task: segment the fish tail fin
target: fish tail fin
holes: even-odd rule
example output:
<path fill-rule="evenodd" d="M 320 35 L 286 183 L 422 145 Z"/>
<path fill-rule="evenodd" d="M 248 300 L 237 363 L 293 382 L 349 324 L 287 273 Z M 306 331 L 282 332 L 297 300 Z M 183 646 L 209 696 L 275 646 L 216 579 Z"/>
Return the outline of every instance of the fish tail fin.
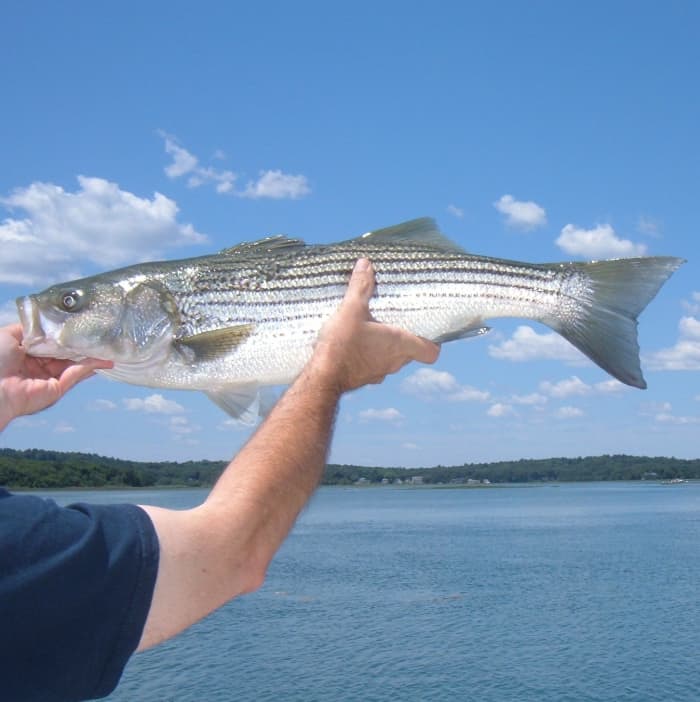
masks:
<path fill-rule="evenodd" d="M 624 384 L 643 389 L 647 387 L 641 370 L 637 329 L 637 318 L 676 269 L 686 261 L 673 257 L 648 257 L 565 264 L 574 273 L 569 277 L 579 281 L 568 293 L 568 297 L 574 304 L 575 314 L 563 315 L 556 319 L 543 320 L 603 369 Z M 581 274 L 586 281 L 585 290 L 581 290 Z"/>

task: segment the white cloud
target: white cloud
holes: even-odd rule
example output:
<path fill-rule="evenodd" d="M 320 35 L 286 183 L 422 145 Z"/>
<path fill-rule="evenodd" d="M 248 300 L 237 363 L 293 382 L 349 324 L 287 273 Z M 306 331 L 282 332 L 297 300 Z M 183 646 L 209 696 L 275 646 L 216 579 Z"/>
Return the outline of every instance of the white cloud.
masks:
<path fill-rule="evenodd" d="M 560 399 L 573 396 L 585 396 L 593 394 L 613 394 L 624 390 L 628 387 L 615 379 L 611 379 L 603 381 L 590 385 L 586 383 L 576 376 L 556 382 L 544 381 L 540 383 L 539 389 L 544 393 L 551 397 Z"/>
<path fill-rule="evenodd" d="M 191 424 L 187 418 L 183 416 L 178 415 L 176 416 L 171 416 L 168 421 L 168 427 L 173 434 L 178 438 L 188 436 L 199 431 L 201 427 Z"/>
<path fill-rule="evenodd" d="M 556 411 L 554 416 L 559 419 L 571 419 L 583 416 L 584 412 L 580 409 L 576 407 L 570 406 L 563 406 Z"/>
<path fill-rule="evenodd" d="M 659 237 L 661 234 L 661 224 L 659 221 L 647 216 L 643 215 L 639 217 L 637 228 L 641 233 L 651 237 Z"/>
<path fill-rule="evenodd" d="M 306 177 L 302 175 L 294 175 L 286 174 L 278 170 L 261 171 L 259 178 L 254 182 L 249 182 L 243 192 L 237 194 L 243 197 L 254 199 L 264 198 L 279 199 L 298 199 L 306 195 L 310 194 L 311 190 Z"/>
<path fill-rule="evenodd" d="M 173 159 L 164 169 L 167 176 L 173 180 L 187 175 L 187 187 L 195 188 L 210 184 L 215 186 L 217 193 L 252 199 L 268 198 L 273 199 L 298 199 L 311 193 L 311 188 L 305 175 L 293 175 L 284 173 L 280 170 L 262 170 L 257 180 L 248 182 L 244 189 L 236 189 L 235 185 L 240 175 L 230 170 L 201 165 L 198 158 L 179 143 L 175 137 L 160 130 L 159 134 L 164 140 L 166 153 Z M 218 160 L 225 158 L 223 153 L 218 149 L 214 156 Z"/>
<path fill-rule="evenodd" d="M 376 409 L 372 408 L 360 411 L 358 417 L 363 421 L 385 421 L 397 423 L 402 421 L 404 418 L 400 411 L 392 407 L 384 409 Z"/>
<path fill-rule="evenodd" d="M 130 411 L 140 411 L 148 413 L 163 414 L 177 414 L 185 412 L 184 407 L 175 401 L 166 399 L 163 395 L 157 393 L 143 398 L 125 398 L 123 401 L 125 408 Z"/>
<path fill-rule="evenodd" d="M 604 394 L 612 394 L 628 390 L 630 387 L 615 379 L 609 379 L 609 380 L 598 382 L 592 387 L 598 392 Z"/>
<path fill-rule="evenodd" d="M 692 316 L 682 317 L 679 323 L 679 338 L 674 346 L 649 354 L 645 356 L 645 365 L 652 370 L 696 371 L 700 369 L 700 320 Z"/>
<path fill-rule="evenodd" d="M 567 254 L 595 259 L 642 256 L 646 254 L 648 248 L 643 244 L 636 244 L 629 240 L 617 237 L 612 226 L 608 224 L 600 225 L 588 230 L 575 227 L 571 224 L 567 224 L 562 230 L 555 243 Z"/>
<path fill-rule="evenodd" d="M 536 406 L 543 405 L 548 402 L 548 398 L 537 392 L 526 395 L 514 395 L 509 398 L 509 402 L 513 404 Z"/>
<path fill-rule="evenodd" d="M 165 141 L 165 149 L 166 153 L 172 156 L 173 160 L 165 169 L 166 175 L 171 178 L 177 178 L 194 171 L 198 168 L 198 159 L 192 154 L 184 148 L 177 144 L 175 140 L 167 134 L 161 133 Z"/>
<path fill-rule="evenodd" d="M 468 385 L 464 385 L 447 396 L 447 400 L 454 402 L 465 402 L 469 401 L 484 402 L 490 400 L 490 393 L 487 391 L 482 391 Z"/>
<path fill-rule="evenodd" d="M 511 338 L 504 341 L 498 345 L 489 345 L 489 355 L 494 358 L 519 362 L 537 360 L 558 360 L 577 365 L 582 365 L 588 362 L 584 355 L 558 334 L 554 332 L 540 334 L 526 324 L 517 327 Z"/>
<path fill-rule="evenodd" d="M 110 400 L 104 399 L 97 399 L 90 403 L 89 408 L 94 411 L 112 411 L 117 409 L 117 404 Z"/>
<path fill-rule="evenodd" d="M 402 444 L 402 448 L 404 448 L 408 450 L 416 450 L 419 448 L 418 445 L 412 442 L 407 442 Z"/>
<path fill-rule="evenodd" d="M 25 218 L 9 218 L 0 223 L 0 246 L 3 252 L 0 261 L 0 283 L 28 285 L 44 282 L 49 278 L 64 279 L 79 277 L 81 264 L 88 263 L 108 267 L 156 258 L 168 247 L 207 241 L 205 237 L 188 224 L 177 222 L 178 207 L 174 201 L 156 192 L 152 199 L 142 198 L 123 190 L 115 183 L 99 178 L 78 176 L 79 189 L 72 193 L 55 184 L 36 182 L 25 188 L 18 188 L 8 197 L 0 199 L 0 203 L 12 211 L 21 210 Z"/>
<path fill-rule="evenodd" d="M 700 314 L 700 292 L 693 292 L 690 300 L 683 300 L 682 305 L 687 312 L 692 315 L 696 315 Z"/>
<path fill-rule="evenodd" d="M 76 431 L 74 426 L 64 421 L 59 421 L 53 428 L 54 433 L 60 433 L 58 434 L 69 433 L 73 433 Z"/>
<path fill-rule="evenodd" d="M 656 414 L 654 418 L 656 422 L 664 424 L 683 425 L 691 425 L 700 423 L 700 417 L 694 416 L 681 416 L 672 414 L 670 404 L 667 403 L 667 407 L 662 411 Z"/>
<path fill-rule="evenodd" d="M 447 212 L 452 215 L 458 218 L 463 218 L 464 214 L 464 209 L 460 208 L 453 204 L 449 204 L 447 207 Z"/>
<path fill-rule="evenodd" d="M 447 400 L 455 402 L 476 401 L 487 401 L 491 395 L 486 391 L 482 391 L 467 385 L 461 385 L 453 375 L 445 371 L 438 371 L 431 368 L 421 368 L 403 380 L 401 389 L 405 392 L 427 400 L 436 395 L 444 395 Z"/>
<path fill-rule="evenodd" d="M 510 194 L 505 194 L 500 199 L 493 203 L 495 208 L 506 217 L 506 224 L 515 228 L 526 230 L 530 230 L 546 224 L 547 221 L 545 209 L 531 201 L 517 201 Z"/>
<path fill-rule="evenodd" d="M 499 418 L 515 415 L 516 413 L 514 409 L 511 405 L 504 403 L 496 403 L 491 405 L 487 411 L 487 415 L 492 417 Z"/>
<path fill-rule="evenodd" d="M 564 398 L 574 395 L 578 396 L 590 394 L 592 390 L 591 386 L 587 385 L 576 376 L 554 383 L 547 381 L 540 383 L 540 390 L 550 396 L 558 398 Z"/>
<path fill-rule="evenodd" d="M 458 383 L 455 377 L 448 372 L 435 370 L 430 368 L 420 368 L 411 375 L 404 379 L 401 386 L 404 391 L 414 395 L 428 394 L 438 392 L 449 392 L 454 390 L 458 387 Z"/>

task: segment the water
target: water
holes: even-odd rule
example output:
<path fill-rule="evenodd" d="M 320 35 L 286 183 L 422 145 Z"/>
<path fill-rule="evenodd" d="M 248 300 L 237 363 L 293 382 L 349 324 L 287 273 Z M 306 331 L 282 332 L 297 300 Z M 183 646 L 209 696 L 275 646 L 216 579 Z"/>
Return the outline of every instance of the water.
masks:
<path fill-rule="evenodd" d="M 478 489 L 322 488 L 271 566 L 265 586 L 255 594 L 234 601 L 179 637 L 133 659 L 110 702 L 159 701 L 381 701 L 468 700 L 501 702 L 700 700 L 700 596 L 700 484 L 668 485 L 618 483 Z M 79 493 L 79 499 L 140 501 L 180 507 L 196 504 L 205 497 L 202 491 L 157 491 L 138 493 Z"/>

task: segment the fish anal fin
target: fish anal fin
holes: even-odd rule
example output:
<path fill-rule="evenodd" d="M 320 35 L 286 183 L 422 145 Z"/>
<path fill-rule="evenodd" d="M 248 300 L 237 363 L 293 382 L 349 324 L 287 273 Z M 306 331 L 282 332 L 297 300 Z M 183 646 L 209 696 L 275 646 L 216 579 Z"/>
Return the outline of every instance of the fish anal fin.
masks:
<path fill-rule="evenodd" d="M 470 326 L 440 335 L 438 338 L 433 339 L 434 343 L 441 344 L 457 340 L 471 338 L 484 335 L 491 331 L 491 328 L 486 326 L 476 326 L 470 325 Z"/>

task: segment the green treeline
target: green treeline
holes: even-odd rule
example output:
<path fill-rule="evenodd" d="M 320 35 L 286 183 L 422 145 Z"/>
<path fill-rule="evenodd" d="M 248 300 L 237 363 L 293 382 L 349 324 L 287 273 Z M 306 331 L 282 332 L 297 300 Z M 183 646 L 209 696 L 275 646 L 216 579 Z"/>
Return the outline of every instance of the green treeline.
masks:
<path fill-rule="evenodd" d="M 354 484 L 363 479 L 371 483 L 405 481 L 416 476 L 422 478 L 422 484 L 462 484 L 471 481 L 498 483 L 518 483 L 552 481 L 565 482 L 582 481 L 635 480 L 668 480 L 677 478 L 700 479 L 700 459 L 687 460 L 662 457 L 642 457 L 623 455 L 606 455 L 593 457 L 534 459 L 475 464 L 464 464 L 459 466 L 412 469 L 328 465 L 324 478 L 324 484 Z"/>
<path fill-rule="evenodd" d="M 140 462 L 117 459 L 91 454 L 33 449 L 21 451 L 0 448 L 0 484 L 6 487 L 41 488 L 86 487 L 98 488 L 111 487 L 206 486 L 212 485 L 225 466 L 225 462 L 193 461 L 183 463 L 169 462 Z"/>
<path fill-rule="evenodd" d="M 575 481 L 700 479 L 700 459 L 685 460 L 661 457 L 641 457 L 622 455 L 606 455 L 594 457 L 534 459 L 444 467 L 412 469 L 342 465 L 328 465 L 322 482 L 326 485 L 377 484 L 399 484 L 414 479 L 428 485 L 466 484 L 470 482 L 513 483 L 553 481 Z M 13 488 L 119 487 L 212 486 L 227 463 L 214 461 L 164 462 L 135 462 L 90 454 L 33 449 L 22 451 L 0 448 L 0 485 Z"/>

